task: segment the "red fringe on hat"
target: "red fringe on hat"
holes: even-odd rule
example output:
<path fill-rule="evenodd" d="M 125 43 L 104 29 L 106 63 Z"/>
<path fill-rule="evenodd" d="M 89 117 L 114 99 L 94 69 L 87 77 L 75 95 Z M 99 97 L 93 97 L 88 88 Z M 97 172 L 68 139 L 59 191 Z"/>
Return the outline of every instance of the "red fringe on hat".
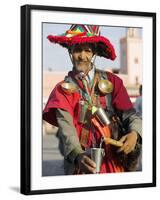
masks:
<path fill-rule="evenodd" d="M 48 38 L 50 42 L 58 43 L 59 44 L 64 47 L 68 48 L 74 45 L 74 44 L 89 43 L 97 43 L 97 54 L 100 56 L 106 57 L 107 58 L 113 60 L 117 57 L 116 56 L 114 48 L 108 39 L 102 36 L 83 37 L 76 36 L 72 37 L 60 36 L 57 36 L 50 35 L 46 38 Z"/>

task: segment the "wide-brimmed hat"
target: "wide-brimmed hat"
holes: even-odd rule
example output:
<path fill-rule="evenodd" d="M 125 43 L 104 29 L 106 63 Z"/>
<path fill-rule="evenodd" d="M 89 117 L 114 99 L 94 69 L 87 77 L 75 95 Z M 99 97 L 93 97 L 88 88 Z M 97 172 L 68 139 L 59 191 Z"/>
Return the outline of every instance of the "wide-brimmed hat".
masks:
<path fill-rule="evenodd" d="M 72 25 L 69 30 L 67 30 L 64 34 L 56 36 L 54 35 L 48 35 L 47 39 L 48 38 L 50 42 L 57 43 L 66 48 L 69 49 L 74 45 L 76 44 L 80 44 L 87 43 L 96 44 L 96 52 L 98 56 L 100 56 L 104 57 L 108 59 L 114 60 L 116 57 L 115 51 L 113 46 L 108 39 L 100 35 L 100 33 L 99 26 L 91 25 L 79 25 L 75 24 L 77 25 Z"/>

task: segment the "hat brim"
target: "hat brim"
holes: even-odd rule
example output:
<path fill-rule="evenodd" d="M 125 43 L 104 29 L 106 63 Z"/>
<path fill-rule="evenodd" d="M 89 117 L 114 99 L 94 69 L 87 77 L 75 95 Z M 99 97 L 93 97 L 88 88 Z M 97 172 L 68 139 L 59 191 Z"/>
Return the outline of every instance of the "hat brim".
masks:
<path fill-rule="evenodd" d="M 100 56 L 104 57 L 108 59 L 115 60 L 116 56 L 115 51 L 113 46 L 108 39 L 102 36 L 98 36 L 84 37 L 74 36 L 76 37 L 57 36 L 50 35 L 47 37 L 50 42 L 57 43 L 64 47 L 69 49 L 72 46 L 76 44 L 91 43 L 96 43 L 96 51 L 98 56 Z"/>

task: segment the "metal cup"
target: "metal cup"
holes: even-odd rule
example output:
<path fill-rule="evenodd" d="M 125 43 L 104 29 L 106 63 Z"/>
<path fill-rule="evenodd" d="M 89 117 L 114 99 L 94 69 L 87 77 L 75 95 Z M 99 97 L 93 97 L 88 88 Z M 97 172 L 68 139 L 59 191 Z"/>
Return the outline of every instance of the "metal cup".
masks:
<path fill-rule="evenodd" d="M 96 112 L 94 113 L 95 115 L 100 121 L 103 125 L 109 125 L 111 123 L 109 118 L 106 113 L 103 109 L 104 108 L 99 107 L 101 108 L 98 108 Z"/>
<path fill-rule="evenodd" d="M 103 158 L 105 154 L 104 149 L 102 148 L 91 148 L 91 158 L 96 164 L 96 173 L 99 173 L 101 168 L 101 163 L 102 165 Z"/>
<path fill-rule="evenodd" d="M 113 90 L 113 84 L 108 80 L 100 80 L 98 84 L 98 87 L 100 91 L 104 94 L 107 94 L 112 92 Z"/>
<path fill-rule="evenodd" d="M 81 100 L 79 103 L 79 108 L 80 110 L 78 122 L 79 122 L 83 124 L 85 123 L 87 110 L 88 109 L 88 105 L 84 102 L 86 101 Z"/>
<path fill-rule="evenodd" d="M 77 91 L 78 89 L 78 88 L 75 84 L 68 82 L 63 82 L 61 85 L 62 90 L 66 93 L 69 94 L 71 94 Z"/>

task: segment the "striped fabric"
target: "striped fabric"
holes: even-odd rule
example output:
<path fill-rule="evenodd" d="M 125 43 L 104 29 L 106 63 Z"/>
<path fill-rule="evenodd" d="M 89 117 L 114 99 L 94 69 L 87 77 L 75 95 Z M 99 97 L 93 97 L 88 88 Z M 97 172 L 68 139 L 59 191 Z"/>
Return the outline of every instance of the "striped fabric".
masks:
<path fill-rule="evenodd" d="M 82 33 L 83 32 L 89 33 L 94 35 L 99 36 L 100 34 L 99 26 L 93 25 L 72 25 L 70 28 L 71 31 L 80 32 Z"/>

